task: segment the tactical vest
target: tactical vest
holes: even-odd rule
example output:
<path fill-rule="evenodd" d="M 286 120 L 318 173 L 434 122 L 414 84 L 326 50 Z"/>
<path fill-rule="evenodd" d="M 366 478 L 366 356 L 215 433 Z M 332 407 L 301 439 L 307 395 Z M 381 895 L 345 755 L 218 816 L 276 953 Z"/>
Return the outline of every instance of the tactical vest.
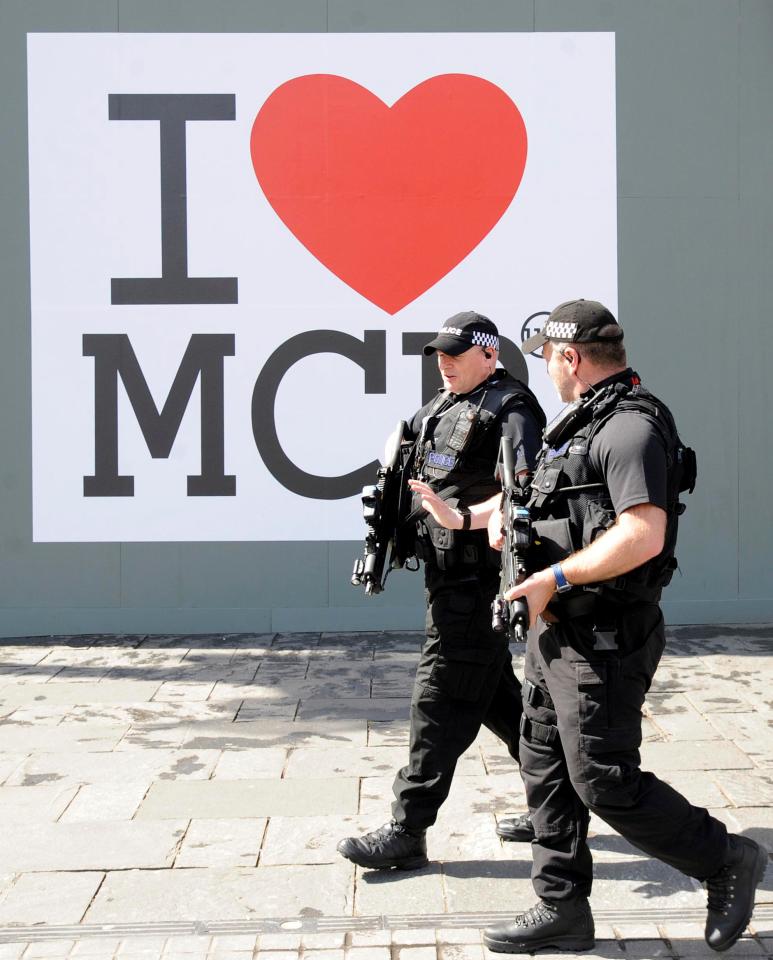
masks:
<path fill-rule="evenodd" d="M 592 466 L 590 452 L 594 437 L 611 418 L 623 412 L 633 412 L 644 417 L 656 427 L 663 441 L 667 459 L 667 521 L 664 547 L 659 555 L 625 575 L 604 583 L 579 587 L 559 597 L 559 602 L 571 606 L 573 600 L 589 592 L 613 601 L 627 602 L 634 600 L 656 602 L 671 579 L 677 564 L 675 553 L 678 519 L 686 507 L 679 502 L 679 492 L 694 489 L 696 469 L 694 452 L 682 444 L 672 415 L 666 405 L 642 386 L 637 375 L 629 370 L 627 380 L 607 385 L 578 411 L 577 428 L 570 431 L 571 436 L 556 449 L 543 448 L 533 480 L 530 506 L 536 519 L 534 524 L 537 543 L 537 564 L 543 567 L 585 547 L 615 523 L 616 515 L 604 477 Z"/>
<path fill-rule="evenodd" d="M 527 386 L 502 370 L 498 370 L 473 391 L 456 401 L 445 392 L 441 392 L 429 409 L 417 441 L 414 476 L 423 479 L 447 500 L 467 504 L 478 503 L 500 492 L 501 486 L 495 475 L 501 437 L 500 425 L 504 414 L 517 403 L 528 408 L 541 429 L 545 425 L 545 416 L 535 396 Z M 460 565 L 488 565 L 498 569 L 500 554 L 489 547 L 486 531 L 454 531 L 439 526 L 432 517 L 424 514 L 418 525 L 420 555 L 425 561 L 434 562 L 441 571 Z M 412 506 L 418 510 L 420 502 L 418 497 Z"/>

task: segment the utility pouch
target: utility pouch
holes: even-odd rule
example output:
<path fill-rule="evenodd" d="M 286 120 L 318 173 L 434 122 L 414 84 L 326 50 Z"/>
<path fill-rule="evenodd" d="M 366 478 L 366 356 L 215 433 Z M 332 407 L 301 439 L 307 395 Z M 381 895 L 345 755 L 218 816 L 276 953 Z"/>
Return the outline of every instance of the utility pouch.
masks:
<path fill-rule="evenodd" d="M 562 471 L 560 466 L 547 466 L 540 470 L 534 481 L 533 486 L 541 494 L 548 494 L 554 491 Z"/>
<path fill-rule="evenodd" d="M 416 555 L 418 559 L 424 561 L 425 563 L 434 562 L 435 556 L 434 546 L 431 539 L 427 536 L 418 536 L 416 542 Z"/>
<path fill-rule="evenodd" d="M 589 545 L 602 533 L 614 525 L 616 518 L 614 510 L 609 502 L 605 503 L 596 501 L 590 501 L 587 506 L 583 527 L 583 546 Z"/>
<path fill-rule="evenodd" d="M 676 450 L 676 459 L 681 469 L 680 481 L 678 488 L 678 492 L 687 492 L 691 494 L 694 490 L 697 478 L 697 460 L 695 452 L 692 448 L 681 446 Z"/>
<path fill-rule="evenodd" d="M 659 583 L 659 587 L 663 588 L 669 585 L 678 566 L 678 562 L 675 556 L 667 558 Z"/>
<path fill-rule="evenodd" d="M 568 517 L 563 519 L 537 520 L 532 523 L 533 535 L 532 548 L 533 562 L 528 565 L 533 569 L 542 569 L 567 558 L 575 549 L 572 543 Z"/>
<path fill-rule="evenodd" d="M 561 466 L 552 466 L 544 464 L 538 468 L 532 483 L 532 495 L 529 505 L 537 508 L 541 508 L 547 499 L 553 494 L 555 490 L 562 472 Z"/>
<path fill-rule="evenodd" d="M 453 568 L 456 562 L 456 532 L 433 524 L 427 524 L 428 530 L 431 540 L 432 561 L 440 571 L 447 571 Z"/>
<path fill-rule="evenodd" d="M 439 550 L 452 550 L 455 544 L 455 531 L 439 526 L 434 525 L 430 528 L 430 534 L 432 541 L 434 547 Z"/>

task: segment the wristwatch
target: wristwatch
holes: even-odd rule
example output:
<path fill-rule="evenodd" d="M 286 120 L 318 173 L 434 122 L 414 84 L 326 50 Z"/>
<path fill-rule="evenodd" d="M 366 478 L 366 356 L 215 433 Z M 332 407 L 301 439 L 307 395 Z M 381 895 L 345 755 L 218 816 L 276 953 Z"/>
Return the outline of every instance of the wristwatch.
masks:
<path fill-rule="evenodd" d="M 565 577 L 560 563 L 555 563 L 551 565 L 551 570 L 554 576 L 556 584 L 556 589 L 559 594 L 564 593 L 572 589 L 572 585 Z"/>
<path fill-rule="evenodd" d="M 470 529 L 471 525 L 471 513 L 468 507 L 459 505 L 456 509 L 462 518 L 462 525 L 461 530 L 466 531 Z"/>

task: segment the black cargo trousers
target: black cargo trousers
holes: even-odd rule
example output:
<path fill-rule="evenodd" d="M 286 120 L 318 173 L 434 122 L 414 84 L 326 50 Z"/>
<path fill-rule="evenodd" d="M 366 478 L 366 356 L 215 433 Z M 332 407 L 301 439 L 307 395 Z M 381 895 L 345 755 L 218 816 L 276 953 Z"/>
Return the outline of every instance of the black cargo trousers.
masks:
<path fill-rule="evenodd" d="M 715 873 L 727 858 L 728 842 L 724 825 L 649 772 L 640 771 L 641 709 L 666 641 L 661 611 L 657 604 L 638 603 L 607 620 L 603 636 L 594 631 L 594 619 L 582 617 L 550 625 L 537 639 L 530 635 L 527 645 L 524 690 L 524 714 L 520 752 L 528 805 L 538 839 L 533 844 L 532 880 L 539 898 L 556 901 L 590 896 L 592 881 L 592 858 L 586 841 L 591 810 L 637 848 L 700 880 Z M 616 644 L 618 649 L 600 649 Z"/>
<path fill-rule="evenodd" d="M 483 724 L 503 740 L 514 759 L 518 760 L 520 720 L 522 713 L 521 685 L 515 676 L 506 637 L 491 630 L 491 605 L 499 587 L 499 573 L 491 568 L 467 568 L 462 572 L 441 573 L 430 563 L 425 568 L 427 612 L 425 641 L 415 677 L 410 712 L 410 749 L 408 765 L 398 772 L 393 787 L 395 798 L 392 809 L 394 819 L 409 829 L 422 830 L 434 824 L 440 807 L 448 795 L 458 759 L 473 742 Z"/>

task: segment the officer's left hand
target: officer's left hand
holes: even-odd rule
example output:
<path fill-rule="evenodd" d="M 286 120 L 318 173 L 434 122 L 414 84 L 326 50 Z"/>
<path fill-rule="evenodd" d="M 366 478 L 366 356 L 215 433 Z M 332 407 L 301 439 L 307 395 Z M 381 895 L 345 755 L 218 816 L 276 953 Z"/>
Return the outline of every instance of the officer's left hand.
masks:
<path fill-rule="evenodd" d="M 501 551 L 504 544 L 503 517 L 501 509 L 494 509 L 490 515 L 487 526 L 489 542 L 489 545 L 494 549 Z"/>
<path fill-rule="evenodd" d="M 462 518 L 456 510 L 434 492 L 430 486 L 425 482 L 409 478 L 408 483 L 411 490 L 421 497 L 421 505 L 440 525 L 449 529 L 460 529 L 462 525 Z"/>
<path fill-rule="evenodd" d="M 507 600 L 511 600 L 521 597 L 526 599 L 529 611 L 531 628 L 535 625 L 537 617 L 541 615 L 554 595 L 556 587 L 555 578 L 549 567 L 532 575 L 504 595 Z"/>

